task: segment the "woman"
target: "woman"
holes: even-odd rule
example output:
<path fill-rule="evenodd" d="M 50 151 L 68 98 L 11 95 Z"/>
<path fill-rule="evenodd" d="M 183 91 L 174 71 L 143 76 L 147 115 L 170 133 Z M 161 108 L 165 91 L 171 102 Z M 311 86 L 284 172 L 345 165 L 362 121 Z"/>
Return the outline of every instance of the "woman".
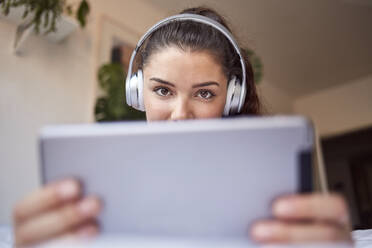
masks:
<path fill-rule="evenodd" d="M 148 121 L 159 120 L 173 120 L 211 118 L 221 118 L 224 112 L 228 83 L 232 75 L 238 75 L 242 78 L 242 67 L 237 54 L 231 44 L 221 32 L 207 25 L 190 21 L 171 22 L 151 34 L 140 52 L 139 68 L 143 71 L 144 84 L 143 89 L 144 106 Z M 102 208 L 99 199 L 93 196 L 82 197 L 79 183 L 71 179 L 67 179 L 46 186 L 30 195 L 18 203 L 14 209 L 15 241 L 18 246 L 37 243 L 48 239 L 69 234 L 87 236 L 96 234 L 99 230 L 95 220 Z M 340 196 L 334 195 L 309 194 L 286 196 L 277 200 L 272 204 L 273 219 L 259 221 L 252 226 L 250 234 L 253 239 L 259 242 L 278 242 L 285 243 L 316 241 L 346 241 L 351 240 L 348 210 L 344 200 Z M 260 112 L 260 106 L 253 78 L 252 66 L 245 57 L 247 95 L 240 115 L 249 114 L 257 116 Z M 222 17 L 212 10 L 205 8 L 185 9 L 182 13 L 199 14 L 213 19 L 229 29 Z"/>

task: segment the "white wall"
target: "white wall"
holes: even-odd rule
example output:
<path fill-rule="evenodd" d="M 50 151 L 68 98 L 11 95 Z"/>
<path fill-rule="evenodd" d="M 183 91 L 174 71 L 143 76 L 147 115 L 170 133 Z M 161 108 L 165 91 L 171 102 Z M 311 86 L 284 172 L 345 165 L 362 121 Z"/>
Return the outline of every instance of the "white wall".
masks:
<path fill-rule="evenodd" d="M 307 115 L 313 120 L 321 136 L 330 136 L 366 127 L 372 125 L 372 75 L 336 87 L 330 88 L 317 93 L 300 98 L 295 100 L 294 105 L 294 109 L 295 113 Z M 354 224 L 359 223 L 359 217 L 357 214 L 354 196 L 352 189 L 352 183 L 350 175 L 349 164 L 346 163 L 351 154 L 342 154 L 335 157 L 327 163 L 327 170 L 330 175 L 328 179 L 332 181 L 341 180 L 345 185 L 344 190 L 350 201 L 349 203 Z"/>
<path fill-rule="evenodd" d="M 97 22 L 99 15 L 106 14 L 141 33 L 152 24 L 164 16 L 160 11 L 139 1 L 133 1 L 91 0 L 92 10 L 88 27 L 85 31 L 79 30 L 74 33 L 63 44 L 53 44 L 40 37 L 33 36 L 25 42 L 23 49 L 25 53 L 21 56 L 16 56 L 12 54 L 10 49 L 15 31 L 16 25 L 0 20 L 0 160 L 0 224 L 10 223 L 11 206 L 19 199 L 39 186 L 37 139 L 37 132 L 44 124 L 89 122 L 93 120 L 93 111 L 95 91 L 95 47 L 97 43 Z"/>
<path fill-rule="evenodd" d="M 93 111 L 95 91 L 95 73 L 97 59 L 98 33 L 100 16 L 106 15 L 141 34 L 157 21 L 166 16 L 162 11 L 153 6 L 140 1 L 122 0 L 91 0 L 92 10 L 86 30 L 79 30 L 74 33 L 63 44 L 53 44 L 41 37 L 32 36 L 23 46 L 24 55 L 20 56 L 13 55 L 10 50 L 16 26 L 0 19 L 0 161 L 0 223 L 10 223 L 11 208 L 16 201 L 39 186 L 37 135 L 39 129 L 47 124 L 89 122 L 93 120 Z M 258 87 L 267 112 L 274 113 L 290 113 L 292 109 L 291 98 L 268 82 L 262 82 Z"/>
<path fill-rule="evenodd" d="M 16 56 L 11 53 L 10 44 L 12 43 L 15 26 L 4 22 L 0 22 L 0 151 L 0 197 L 1 201 L 0 212 L 0 223 L 9 221 L 9 210 L 14 201 L 37 186 L 39 181 L 37 158 L 37 132 L 42 125 L 50 123 L 75 122 L 83 122 L 91 120 L 93 99 L 91 97 L 93 90 L 92 80 L 91 45 L 87 35 L 83 32 L 76 33 L 66 42 L 62 45 L 52 44 L 38 37 L 31 37 L 24 45 L 24 56 Z"/>
<path fill-rule="evenodd" d="M 312 118 L 319 131 L 319 135 L 326 136 L 361 128 L 372 125 L 372 75 L 371 75 L 337 87 L 327 89 L 318 93 L 306 96 L 295 100 L 294 105 L 294 113 L 303 114 Z"/>
<path fill-rule="evenodd" d="M 269 82 L 264 79 L 263 81 L 259 83 L 257 87 L 259 96 L 263 107 L 263 112 L 267 114 L 293 114 L 293 104 L 294 98 L 288 94 L 284 91 L 276 87 L 270 82 Z"/>
<path fill-rule="evenodd" d="M 53 44 L 40 37 L 32 37 L 23 45 L 25 53 L 21 56 L 15 56 L 10 51 L 16 25 L 0 20 L 0 180 L 0 223 L 10 223 L 10 210 L 15 201 L 39 186 L 37 143 L 37 133 L 42 125 L 56 123 L 68 123 L 89 122 L 93 120 L 93 109 L 95 98 L 95 73 L 97 59 L 98 33 L 100 16 L 106 15 L 141 34 L 149 27 L 168 14 L 154 6 L 142 1 L 121 0 L 91 0 L 92 12 L 89 18 L 89 24 L 87 30 L 79 30 L 71 35 L 68 40 L 60 44 Z M 264 79 L 257 87 L 266 113 L 292 114 L 293 112 L 310 116 L 319 128 L 321 134 L 326 135 L 372 124 L 372 76 L 338 87 L 294 100 L 293 96 L 274 86 L 275 84 Z"/>

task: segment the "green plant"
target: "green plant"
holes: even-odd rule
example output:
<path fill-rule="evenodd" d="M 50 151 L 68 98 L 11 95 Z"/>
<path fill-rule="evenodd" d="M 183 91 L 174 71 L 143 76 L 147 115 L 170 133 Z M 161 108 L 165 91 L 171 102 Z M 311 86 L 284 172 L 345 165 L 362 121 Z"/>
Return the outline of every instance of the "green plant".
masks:
<path fill-rule="evenodd" d="M 56 21 L 61 15 L 64 11 L 71 15 L 74 13 L 74 7 L 70 4 L 66 4 L 66 0 L 0 0 L 1 8 L 3 14 L 7 16 L 10 12 L 12 8 L 21 7 L 21 6 L 25 7 L 22 18 L 24 19 L 30 15 L 32 16 L 31 20 L 25 25 L 28 26 L 34 25 L 34 29 L 38 34 L 40 31 L 41 26 L 46 30 L 45 33 L 54 32 L 56 31 Z M 90 10 L 89 3 L 85 0 L 81 0 L 79 5 L 76 11 L 76 17 L 82 27 L 85 27 L 86 23 L 86 20 Z"/>
<path fill-rule="evenodd" d="M 106 64 L 101 66 L 98 72 L 98 76 L 99 84 L 101 88 L 105 93 L 105 95 L 97 99 L 95 107 L 95 119 L 100 122 L 105 121 L 135 120 L 145 120 L 145 114 L 130 107 L 126 104 L 125 93 L 125 74 L 122 65 L 117 63 L 112 63 L 110 64 Z"/>

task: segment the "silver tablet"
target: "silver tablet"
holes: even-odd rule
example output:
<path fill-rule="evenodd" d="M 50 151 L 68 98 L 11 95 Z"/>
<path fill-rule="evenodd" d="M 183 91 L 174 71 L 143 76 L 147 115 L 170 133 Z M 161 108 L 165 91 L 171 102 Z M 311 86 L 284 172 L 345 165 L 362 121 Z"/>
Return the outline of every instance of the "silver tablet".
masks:
<path fill-rule="evenodd" d="M 104 233 L 140 236 L 185 237 L 247 238 L 250 224 L 257 219 L 270 217 L 270 204 L 276 196 L 310 191 L 312 186 L 312 169 L 311 160 L 313 148 L 313 132 L 311 122 L 301 117 L 253 117 L 251 118 L 237 118 L 172 122 L 140 122 L 54 126 L 44 128 L 40 134 L 41 168 L 43 184 L 62 178 L 73 177 L 80 179 L 84 186 L 84 193 L 97 195 L 101 197 L 104 203 L 104 209 L 99 219 Z"/>

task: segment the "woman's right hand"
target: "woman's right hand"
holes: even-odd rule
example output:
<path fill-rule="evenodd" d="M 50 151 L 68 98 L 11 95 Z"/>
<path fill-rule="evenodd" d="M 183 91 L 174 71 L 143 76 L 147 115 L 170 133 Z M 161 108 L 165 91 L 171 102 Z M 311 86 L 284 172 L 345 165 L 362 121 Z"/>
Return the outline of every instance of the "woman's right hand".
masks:
<path fill-rule="evenodd" d="M 31 194 L 17 204 L 13 211 L 13 215 L 15 246 L 20 247 L 39 243 L 49 239 L 70 234 L 74 235 L 89 236 L 96 234 L 98 231 L 98 226 L 95 220 L 101 209 L 101 203 L 97 197 L 88 197 L 82 198 L 81 193 L 81 187 L 79 183 L 72 179 L 68 179 L 47 185 Z"/>

